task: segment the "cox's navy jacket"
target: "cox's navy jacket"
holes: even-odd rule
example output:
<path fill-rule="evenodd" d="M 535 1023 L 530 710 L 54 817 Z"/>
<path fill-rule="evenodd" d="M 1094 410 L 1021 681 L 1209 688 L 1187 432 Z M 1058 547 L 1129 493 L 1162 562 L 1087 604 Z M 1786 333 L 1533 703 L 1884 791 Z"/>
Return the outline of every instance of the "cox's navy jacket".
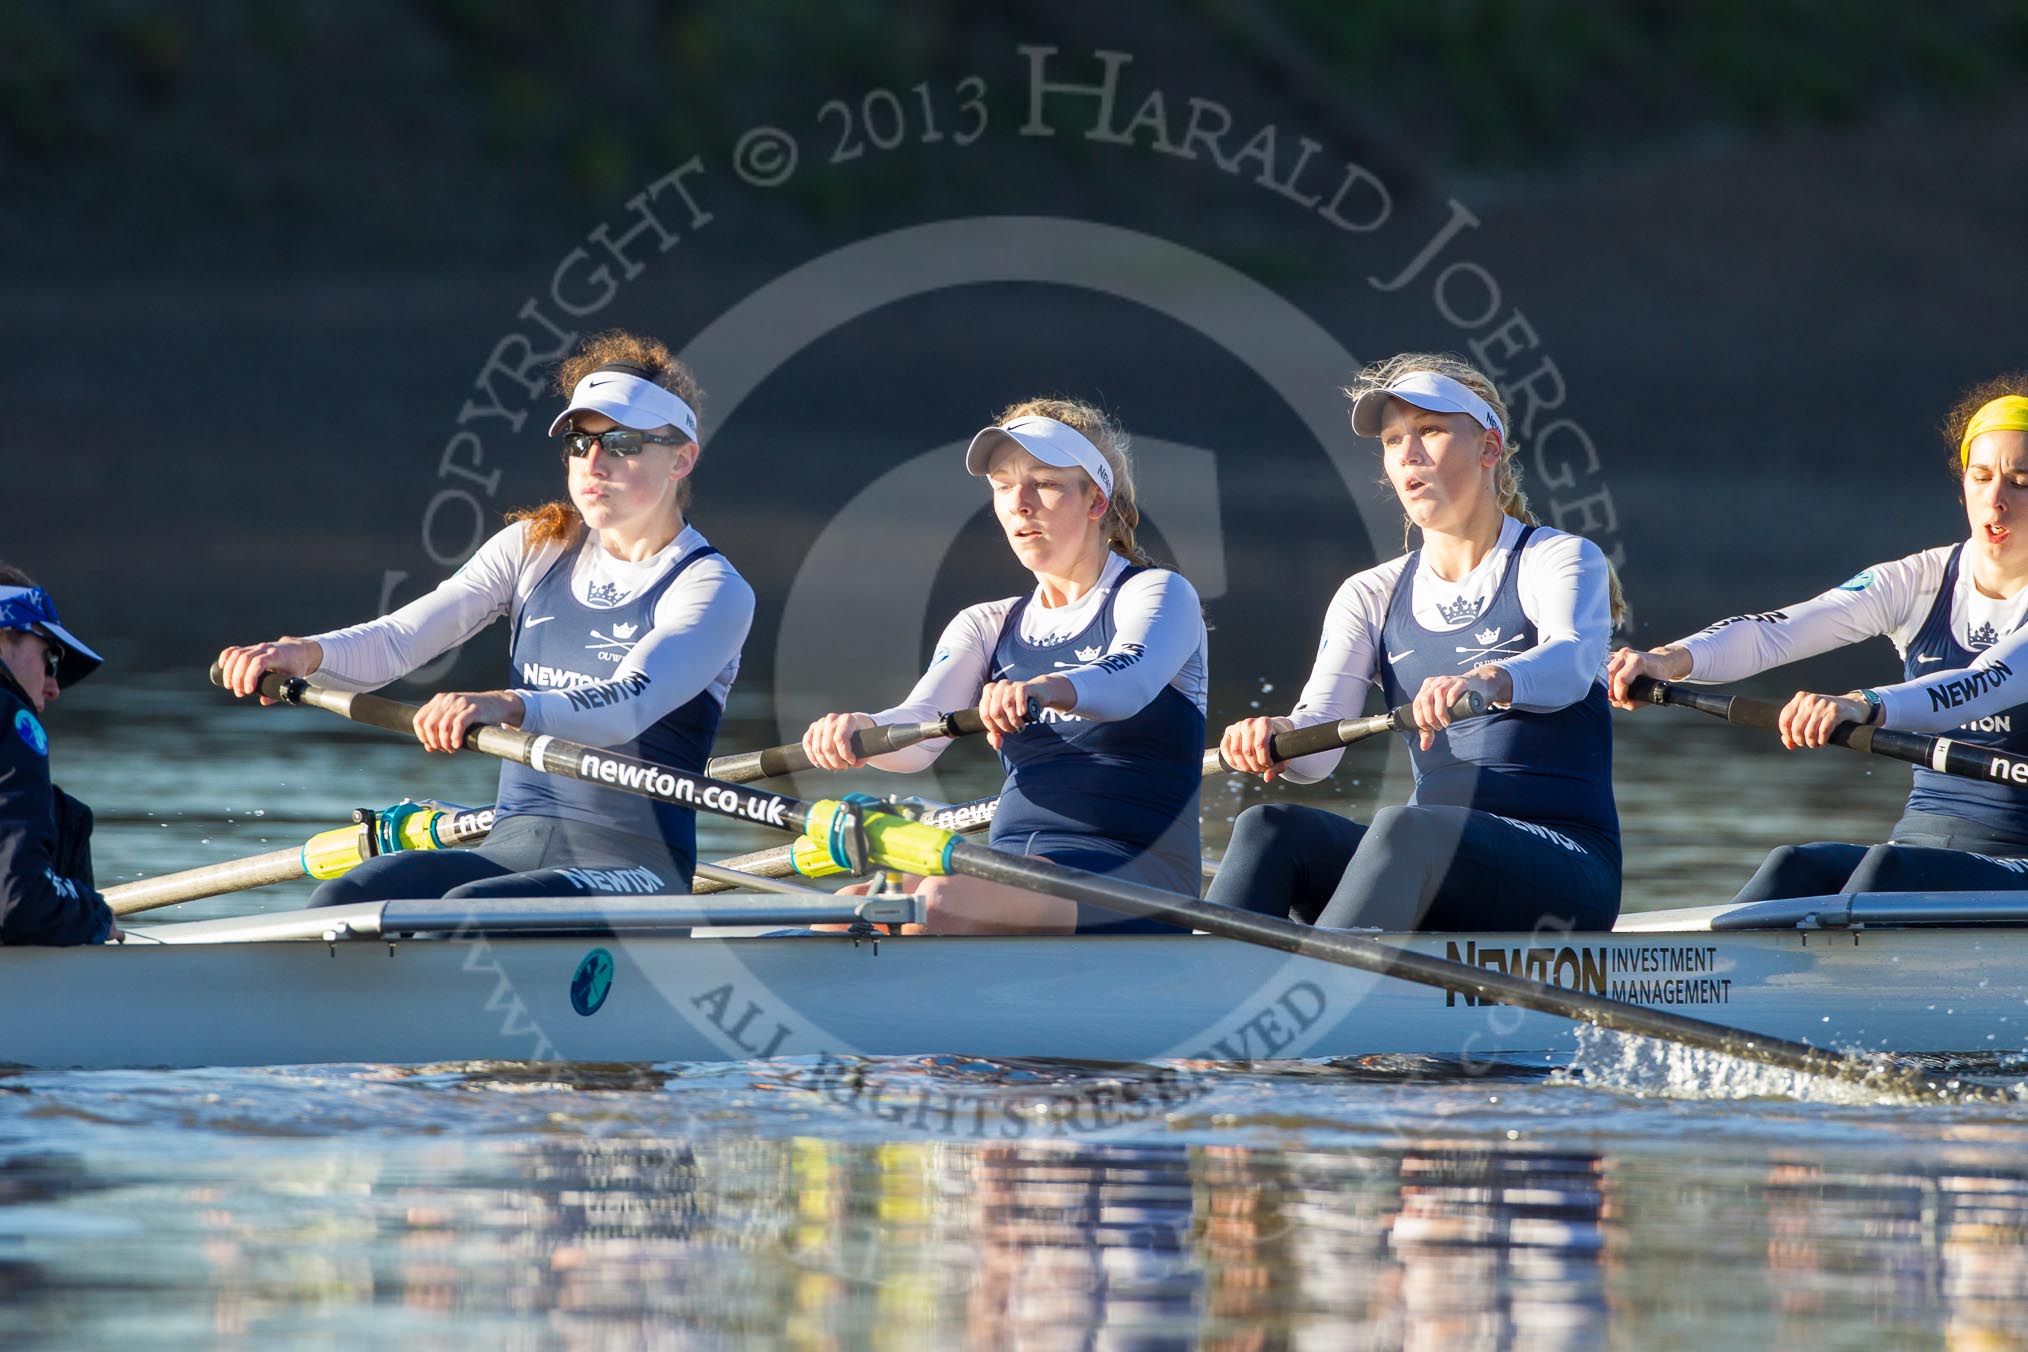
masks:
<path fill-rule="evenodd" d="M 5 669 L 0 667 L 0 945 L 71 945 L 104 941 L 112 926 L 112 910 L 95 888 L 90 859 L 91 812 L 86 806 L 55 788 L 50 779 L 47 735 L 26 695 Z"/>

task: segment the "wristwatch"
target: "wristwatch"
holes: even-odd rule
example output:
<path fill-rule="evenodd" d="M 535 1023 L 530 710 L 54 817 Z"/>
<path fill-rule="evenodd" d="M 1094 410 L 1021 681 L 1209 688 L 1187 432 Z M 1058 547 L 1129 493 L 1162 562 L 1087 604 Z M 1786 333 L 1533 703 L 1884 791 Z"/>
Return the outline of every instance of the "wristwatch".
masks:
<path fill-rule="evenodd" d="M 1867 706 L 1867 715 L 1864 721 L 1866 725 L 1875 725 L 1881 722 L 1884 715 L 1884 703 L 1878 692 L 1870 688 L 1857 691 L 1857 697 L 1864 701 Z"/>

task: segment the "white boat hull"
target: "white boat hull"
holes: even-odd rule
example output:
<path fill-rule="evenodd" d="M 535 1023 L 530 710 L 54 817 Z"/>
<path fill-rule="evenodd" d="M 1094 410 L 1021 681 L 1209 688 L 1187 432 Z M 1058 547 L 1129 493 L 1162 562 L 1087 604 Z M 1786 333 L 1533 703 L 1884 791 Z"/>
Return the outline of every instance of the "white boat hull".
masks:
<path fill-rule="evenodd" d="M 839 936 L 714 938 L 622 934 L 609 936 L 190 942 L 71 950 L 0 950 L 0 1062 L 39 1067 L 115 1067 L 492 1060 L 632 1062 L 732 1060 L 771 1056 L 961 1054 L 1130 1061 L 1188 1058 L 1244 1060 L 1393 1053 L 1566 1062 L 1577 1048 L 1571 1022 L 1205 936 L 889 939 L 876 946 Z M 2028 929 L 1994 927 L 1718 933 L 1691 930 L 1574 935 L 1536 944 L 1520 934 L 1383 936 L 1393 943 L 1783 1038 L 1868 1051 L 2007 1053 L 2028 1044 Z"/>

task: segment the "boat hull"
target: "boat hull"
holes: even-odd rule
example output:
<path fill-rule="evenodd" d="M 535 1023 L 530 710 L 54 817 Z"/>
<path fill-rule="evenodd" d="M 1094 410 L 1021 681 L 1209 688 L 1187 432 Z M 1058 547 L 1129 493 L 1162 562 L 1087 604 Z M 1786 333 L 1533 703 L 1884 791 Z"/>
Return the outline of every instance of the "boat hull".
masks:
<path fill-rule="evenodd" d="M 614 935 L 188 943 L 60 950 L 0 949 L 0 1062 L 39 1067 L 118 1067 L 493 1060 L 631 1062 L 938 1053 L 1131 1061 L 1183 1058 L 1228 1061 L 1398 1053 L 1499 1061 L 1568 1062 L 1578 1046 L 1571 1022 L 1201 935 L 1021 938 L 911 938 L 857 943 L 843 936 L 700 938 Z M 1535 941 L 1523 934 L 1382 936 L 1409 948 L 1775 1036 L 1843 1049 L 1992 1054 L 2021 1049 L 2028 1004 L 2028 929 L 1999 928 L 1579 934 Z"/>

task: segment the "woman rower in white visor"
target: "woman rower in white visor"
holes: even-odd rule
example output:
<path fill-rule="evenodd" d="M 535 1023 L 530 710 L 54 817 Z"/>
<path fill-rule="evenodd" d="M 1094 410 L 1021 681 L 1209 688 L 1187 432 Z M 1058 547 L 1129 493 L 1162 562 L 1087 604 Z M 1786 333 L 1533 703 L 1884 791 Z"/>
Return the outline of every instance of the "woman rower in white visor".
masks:
<path fill-rule="evenodd" d="M 1611 776 L 1611 730 L 1601 670 L 1620 607 L 1609 563 L 1590 541 L 1537 524 L 1520 489 L 1504 404 L 1489 378 L 1456 357 L 1410 353 L 1365 368 L 1350 389 L 1354 432 L 1379 439 L 1386 474 L 1422 547 L 1347 579 L 1331 602 L 1312 675 L 1288 718 L 1250 718 L 1226 728 L 1220 750 L 1233 767 L 1308 783 L 1330 773 L 1342 753 L 1328 751 L 1278 765 L 1268 752 L 1274 733 L 1359 715 L 1372 685 L 1391 708 L 1412 702 L 1421 734 L 1412 751 L 1417 785 L 1407 805 L 1381 808 L 1368 826 L 1325 810 L 1292 804 L 1259 805 L 1242 813 L 1208 899 L 1335 928 L 1533 931 L 1538 926 L 1609 930 L 1619 908 L 1621 847 Z M 1495 712 L 1453 725 L 1448 710 L 1469 691 L 1481 694 Z"/>
<path fill-rule="evenodd" d="M 994 512 L 1018 561 L 1036 578 L 1032 592 L 966 608 L 942 632 L 927 670 L 903 703 L 877 713 L 834 712 L 810 724 L 802 744 L 815 765 L 836 770 L 859 765 L 848 742 L 853 731 L 884 723 L 921 721 L 976 703 L 1007 773 L 991 829 L 992 847 L 1195 896 L 1201 879 L 1198 804 L 1205 730 L 1206 634 L 1198 595 L 1182 575 L 1156 566 L 1134 539 L 1139 521 L 1125 432 L 1099 408 L 1063 399 L 1033 399 L 1007 408 L 967 449 L 966 468 L 990 482 Z M 928 897 L 928 930 L 935 933 L 1129 932 L 1164 929 L 1159 924 L 971 878 L 910 879 Z M 875 767 L 902 773 L 926 768 L 949 743 L 937 740 L 871 759 Z M 1040 719 L 1023 722 L 1031 698 L 1041 706 Z"/>
<path fill-rule="evenodd" d="M 512 685 L 489 692 L 443 692 L 428 700 L 415 720 L 417 738 L 428 751 L 454 752 L 473 723 L 505 724 L 700 771 L 708 758 L 753 612 L 753 591 L 686 518 L 691 474 L 699 454 L 696 380 L 660 341 L 617 331 L 592 337 L 560 366 L 557 384 L 570 401 L 551 426 L 566 468 L 569 497 L 516 515 L 435 591 L 380 619 L 342 630 L 225 649 L 218 657 L 230 690 L 254 694 L 263 671 L 310 677 L 344 689 L 371 689 L 403 676 L 504 617 L 511 623 Z M 687 891 L 695 858 L 695 815 L 689 810 L 507 762 L 500 771 L 497 825 L 478 849 L 385 854 L 316 889 L 312 904 L 443 896 L 466 898 Z"/>

